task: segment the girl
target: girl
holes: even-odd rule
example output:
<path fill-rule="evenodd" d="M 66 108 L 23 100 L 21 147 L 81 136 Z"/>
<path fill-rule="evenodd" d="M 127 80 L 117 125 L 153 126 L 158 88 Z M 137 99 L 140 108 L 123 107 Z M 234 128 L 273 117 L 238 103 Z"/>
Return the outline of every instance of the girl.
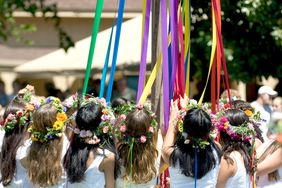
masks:
<path fill-rule="evenodd" d="M 217 182 L 217 188 L 226 187 L 230 188 L 234 187 L 239 188 L 249 188 L 251 185 L 250 177 L 254 172 L 251 164 L 252 160 L 251 152 L 252 150 L 251 141 L 253 137 L 254 130 L 251 124 L 250 124 L 248 116 L 241 110 L 233 109 L 228 109 L 223 113 L 224 115 L 220 118 L 216 124 L 217 128 L 220 133 L 220 142 L 223 148 L 223 155 L 221 160 L 220 169 Z"/>
<path fill-rule="evenodd" d="M 63 127 L 64 123 L 67 119 L 64 109 L 59 99 L 54 97 L 49 97 L 45 100 L 43 100 L 41 106 L 34 112 L 33 117 L 33 123 L 29 130 L 31 134 L 32 143 L 27 157 L 22 161 L 26 167 L 29 179 L 32 184 L 37 187 L 62 187 L 64 183 L 64 173 L 63 168 L 61 162 L 62 157 L 64 154 L 64 150 L 67 145 L 67 139 L 62 135 Z"/>
<path fill-rule="evenodd" d="M 25 169 L 21 166 L 20 160 L 26 156 L 26 151 L 30 144 L 31 143 L 27 140 L 29 137 L 27 130 L 30 119 L 30 112 L 25 108 L 26 104 L 23 100 L 18 97 L 15 97 L 6 108 L 4 115 L 5 120 L 1 123 L 4 123 L 1 125 L 5 132 L 3 143 L 1 150 L 0 160 L 1 166 L 1 182 L 4 186 L 15 187 L 20 187 L 24 186 L 25 173 Z"/>
<path fill-rule="evenodd" d="M 118 113 L 120 115 L 117 121 L 116 126 L 116 135 L 117 139 L 116 144 L 118 155 L 119 153 L 121 172 L 116 181 L 116 187 L 121 188 L 126 186 L 137 187 L 151 188 L 155 187 L 156 183 L 156 179 L 160 163 L 160 153 L 157 147 L 157 138 L 160 143 L 162 141 L 161 136 L 158 132 L 157 123 L 154 117 L 152 112 L 145 107 L 138 105 L 131 105 L 125 104 Z"/>
<path fill-rule="evenodd" d="M 101 127 L 105 134 L 110 130 L 106 130 L 110 123 L 111 117 L 108 110 L 105 105 L 96 98 L 93 98 L 81 106 L 78 111 L 75 119 L 77 127 L 73 129 L 74 135 L 72 142 L 64 158 L 64 164 L 68 179 L 68 187 L 93 188 L 99 187 L 105 185 L 106 188 L 113 188 L 115 183 L 114 178 L 115 157 L 113 153 L 103 148 L 99 145 L 101 141 L 98 136 Z"/>
<path fill-rule="evenodd" d="M 209 136 L 212 129 L 212 124 L 209 116 L 202 108 L 191 108 L 186 113 L 186 109 L 183 110 L 182 116 L 180 116 L 178 108 L 178 101 L 176 101 L 171 104 L 171 113 L 169 127 L 163 144 L 162 155 L 165 162 L 170 165 L 169 171 L 170 173 L 170 186 L 171 188 L 175 187 L 180 188 L 197 186 L 202 188 L 215 187 L 217 176 L 219 170 L 220 150 L 213 140 Z"/>

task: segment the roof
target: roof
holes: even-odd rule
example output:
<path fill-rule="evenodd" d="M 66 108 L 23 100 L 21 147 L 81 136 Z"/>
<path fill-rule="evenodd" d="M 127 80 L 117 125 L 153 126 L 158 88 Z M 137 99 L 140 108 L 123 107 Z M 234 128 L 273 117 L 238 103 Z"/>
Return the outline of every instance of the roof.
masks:
<path fill-rule="evenodd" d="M 82 12 L 92 12 L 95 10 L 96 4 L 97 1 L 93 0 L 46 0 L 47 3 L 57 3 L 57 4 L 59 11 L 63 11 Z M 138 0 L 128 0 L 126 1 L 125 2 L 125 12 L 142 12 L 142 2 L 144 1 Z M 117 11 L 118 7 L 118 0 L 104 0 L 103 11 L 104 12 L 113 12 Z"/>

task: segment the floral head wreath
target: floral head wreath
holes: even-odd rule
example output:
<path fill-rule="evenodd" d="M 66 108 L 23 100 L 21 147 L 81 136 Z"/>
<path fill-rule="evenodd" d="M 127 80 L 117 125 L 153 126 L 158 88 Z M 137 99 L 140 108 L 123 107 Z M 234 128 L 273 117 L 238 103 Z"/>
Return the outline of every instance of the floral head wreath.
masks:
<path fill-rule="evenodd" d="M 158 124 L 155 118 L 155 114 L 150 110 L 146 107 L 142 105 L 126 104 L 117 108 L 118 114 L 120 114 L 117 120 L 117 123 L 115 129 L 115 135 L 118 139 L 124 141 L 122 142 L 130 144 L 130 142 L 145 143 L 147 142 L 147 140 L 152 138 L 154 133 L 156 132 L 158 128 Z M 126 123 L 126 118 L 128 114 L 136 109 L 140 109 L 139 110 L 143 109 L 143 108 L 148 112 L 151 117 L 151 121 L 150 125 L 151 125 L 148 129 L 146 133 L 137 138 L 131 136 L 126 132 L 127 128 Z"/>
<path fill-rule="evenodd" d="M 253 124 L 250 122 L 246 122 L 239 126 L 235 126 L 231 125 L 227 118 L 223 115 L 219 115 L 218 119 L 214 114 L 211 118 L 212 118 L 212 121 L 219 132 L 224 132 L 230 136 L 231 140 L 234 140 L 246 142 L 250 143 L 252 139 L 254 136 L 255 131 L 254 130 Z"/>
<path fill-rule="evenodd" d="M 192 99 L 190 99 L 186 107 L 181 109 L 179 115 L 178 114 L 177 127 L 179 132 L 184 139 L 184 144 L 192 144 L 193 148 L 205 149 L 206 146 L 211 144 L 207 141 L 207 138 L 195 138 L 190 136 L 185 132 L 184 131 L 183 124 L 183 120 L 188 110 L 194 108 L 198 108 L 203 110 L 207 112 L 208 113 L 210 113 L 209 109 L 209 105 L 207 103 L 199 104 L 198 103 L 196 100 Z"/>
<path fill-rule="evenodd" d="M 26 108 L 25 109 L 24 111 L 17 111 L 16 114 L 10 113 L 7 117 L 2 123 L 1 121 L 1 128 L 4 129 L 5 132 L 12 132 L 15 128 L 17 126 L 24 126 L 26 125 L 29 120 L 30 122 L 31 117 L 31 113 L 30 109 Z M 29 105 L 28 107 L 30 107 Z"/>
<path fill-rule="evenodd" d="M 44 105 L 45 104 L 50 104 L 55 107 L 57 111 L 56 120 L 52 126 L 53 127 L 47 127 L 47 132 L 43 131 L 36 130 L 31 126 L 30 126 L 28 131 L 31 133 L 31 137 L 32 141 L 35 141 L 43 143 L 58 137 L 61 137 L 64 124 L 67 119 L 67 115 L 65 113 L 66 110 L 61 103 L 60 99 L 51 96 L 45 99 L 41 99 L 41 103 L 40 106 Z"/>
<path fill-rule="evenodd" d="M 73 131 L 78 137 L 86 143 L 89 144 L 98 144 L 100 143 L 100 139 L 97 137 L 103 134 L 111 137 L 112 136 L 111 132 L 112 133 L 113 126 L 112 126 L 115 122 L 115 118 L 112 111 L 107 105 L 106 100 L 103 98 L 100 99 L 95 97 L 90 97 L 88 98 L 84 98 L 86 99 L 82 102 L 81 106 L 84 106 L 90 103 L 94 103 L 100 106 L 102 110 L 101 122 L 96 131 L 85 130 L 81 130 L 78 128 L 74 128 Z"/>
<path fill-rule="evenodd" d="M 25 108 L 22 112 L 22 110 L 16 112 L 16 114 L 10 113 L 7 117 L 1 124 L 2 130 L 3 128 L 5 132 L 12 132 L 15 128 L 17 126 L 25 126 L 27 122 L 31 120 L 32 118 L 32 112 L 34 109 L 34 104 L 30 103 L 32 95 L 34 94 L 34 87 L 30 85 L 28 85 L 23 89 L 21 89 L 18 93 L 19 97 L 21 97 L 26 103 Z"/>

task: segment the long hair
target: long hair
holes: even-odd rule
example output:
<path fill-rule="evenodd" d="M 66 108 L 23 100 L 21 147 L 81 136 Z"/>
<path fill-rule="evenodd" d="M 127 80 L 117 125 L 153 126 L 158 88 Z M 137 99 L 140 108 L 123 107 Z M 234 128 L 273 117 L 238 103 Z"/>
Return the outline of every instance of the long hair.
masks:
<path fill-rule="evenodd" d="M 16 153 L 18 149 L 23 143 L 27 133 L 27 125 L 23 126 L 18 126 L 16 125 L 12 131 L 13 132 L 5 132 L 3 143 L 1 151 L 0 160 L 1 178 L 0 182 L 5 186 L 9 185 L 11 181 L 13 178 L 16 168 Z M 25 102 L 16 96 L 9 104 L 6 109 L 4 113 L 4 119 L 6 119 L 9 114 L 13 114 L 15 115 L 17 111 L 23 111 L 25 108 Z"/>
<path fill-rule="evenodd" d="M 42 142 L 33 141 L 30 147 L 30 150 L 27 157 L 27 170 L 29 178 L 32 183 L 37 186 L 43 187 L 56 185 L 60 181 L 63 171 L 61 163 L 61 156 L 63 143 L 62 142 L 63 140 L 59 137 L 57 137 L 47 142 L 40 143 Z M 47 128 L 52 127 L 56 120 L 57 110 L 51 103 L 43 105 L 36 110 L 33 115 L 33 120 L 32 129 L 36 131 L 41 131 L 39 132 L 47 133 Z"/>
<path fill-rule="evenodd" d="M 183 131 L 189 135 L 189 137 L 197 138 L 206 139 L 210 144 L 203 149 L 198 149 L 197 153 L 198 163 L 198 169 L 197 178 L 199 179 L 206 175 L 210 171 L 216 166 L 216 162 L 220 160 L 220 151 L 216 144 L 212 140 L 208 138 L 210 132 L 212 128 L 211 120 L 209 116 L 206 112 L 201 109 L 193 108 L 188 111 L 184 118 L 183 123 Z M 180 169 L 182 174 L 188 177 L 195 177 L 195 149 L 192 144 L 184 144 L 184 138 L 179 134 L 176 144 L 175 142 L 174 150 L 170 157 L 170 161 L 171 165 L 175 167 L 179 164 Z M 213 149 L 215 149 L 217 155 L 214 155 Z"/>
<path fill-rule="evenodd" d="M 98 144 L 92 145 L 94 144 L 88 144 L 81 140 L 75 133 L 73 140 L 66 153 L 64 157 L 64 167 L 67 173 L 69 183 L 79 182 L 83 180 L 85 171 L 87 170 L 87 162 L 90 152 L 93 151 L 97 155 L 97 149 L 99 145 Z M 101 122 L 102 110 L 100 106 L 94 103 L 90 103 L 81 107 L 78 111 L 75 119 L 77 127 L 81 130 L 89 130 L 93 133 L 95 131 Z"/>
<path fill-rule="evenodd" d="M 133 156 L 134 160 L 132 160 L 132 168 L 130 162 L 130 145 L 122 140 L 118 140 L 118 148 L 117 148 L 119 156 L 122 162 L 125 169 L 125 173 L 124 177 L 126 180 L 130 180 L 130 171 L 132 170 L 132 182 L 136 184 L 146 183 L 156 177 L 157 174 L 156 163 L 158 152 L 156 148 L 157 133 L 155 132 L 151 139 L 149 139 L 144 143 L 138 144 L 134 143 L 132 151 Z M 128 114 L 126 118 L 126 123 L 127 131 L 126 129 L 127 134 L 134 138 L 138 138 L 142 135 L 146 135 L 148 130 L 151 125 L 152 118 L 149 113 L 145 108 L 140 109 L 136 108 L 136 109 Z"/>
<path fill-rule="evenodd" d="M 277 149 L 281 148 L 280 142 L 279 144 L 277 141 L 273 141 L 275 142 L 272 142 L 270 146 L 268 146 L 268 147 L 263 153 L 260 157 L 258 161 L 258 163 L 260 163 L 266 159 L 267 157 L 268 156 L 275 152 Z M 279 181 L 281 177 L 280 176 L 278 170 L 276 170 L 268 174 L 268 180 L 271 181 Z"/>
<path fill-rule="evenodd" d="M 235 109 L 243 110 L 244 111 L 248 110 L 252 112 L 253 114 L 255 110 L 250 104 L 250 103 L 247 102 L 242 100 L 235 100 L 233 103 Z M 255 137 L 261 141 L 263 144 L 264 140 L 262 134 L 262 132 L 257 123 L 253 122 L 252 124 L 255 130 Z"/>
<path fill-rule="evenodd" d="M 223 156 L 227 163 L 232 164 L 234 163 L 233 159 L 229 155 L 234 151 L 238 151 L 241 155 L 242 156 L 244 161 L 244 165 L 248 174 L 254 173 L 253 172 L 253 170 L 251 166 L 251 153 L 250 155 L 251 149 L 251 143 L 242 141 L 243 140 L 236 140 L 232 139 L 229 135 L 224 132 L 220 132 L 220 143 L 221 143 L 223 147 L 222 152 L 223 150 Z M 249 122 L 249 118 L 248 117 L 242 110 L 234 109 L 229 109 L 224 112 L 225 117 L 228 119 L 229 123 L 233 126 L 240 126 L 247 122 Z"/>

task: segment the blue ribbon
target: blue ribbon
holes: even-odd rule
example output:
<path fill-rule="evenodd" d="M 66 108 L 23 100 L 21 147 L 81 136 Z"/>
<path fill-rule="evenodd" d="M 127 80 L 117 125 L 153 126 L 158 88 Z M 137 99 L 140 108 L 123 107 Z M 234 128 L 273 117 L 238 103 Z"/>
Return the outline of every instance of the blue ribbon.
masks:
<path fill-rule="evenodd" d="M 116 31 L 116 35 L 115 39 L 113 55 L 112 64 L 110 75 L 109 84 L 108 84 L 106 100 L 108 103 L 111 99 L 111 97 L 113 85 L 115 71 L 116 67 L 116 63 L 117 59 L 118 51 L 120 36 L 121 29 L 123 17 L 123 13 L 124 9 L 125 0 L 120 0 L 119 3 L 118 15 Z"/>
<path fill-rule="evenodd" d="M 197 180 L 198 166 L 197 152 L 199 152 L 197 150 L 199 149 L 195 148 L 195 167 L 194 182 L 194 188 L 197 188 Z"/>
<path fill-rule="evenodd" d="M 108 67 L 109 58 L 111 50 L 111 45 L 112 41 L 113 31 L 114 25 L 112 25 L 110 37 L 108 45 L 107 52 L 105 60 L 104 65 L 102 76 L 101 83 L 100 87 L 99 98 L 102 98 L 104 94 L 104 91 L 106 78 Z"/>

